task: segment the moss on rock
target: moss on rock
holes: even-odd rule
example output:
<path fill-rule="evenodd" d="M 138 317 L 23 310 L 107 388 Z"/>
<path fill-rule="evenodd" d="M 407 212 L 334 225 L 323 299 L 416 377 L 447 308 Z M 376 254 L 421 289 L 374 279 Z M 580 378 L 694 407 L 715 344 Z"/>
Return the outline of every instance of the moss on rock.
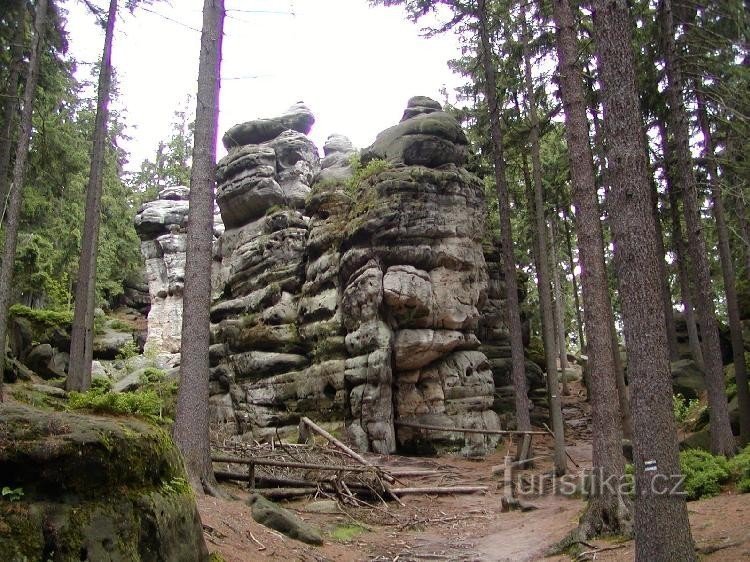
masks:
<path fill-rule="evenodd" d="M 158 428 L 135 419 L 98 417 L 65 412 L 47 412 L 16 405 L 4 406 L 0 412 L 0 485 L 24 489 L 21 501 L 0 503 L 0 548 L 5 560 L 124 560 L 206 560 L 208 556 L 194 498 L 189 488 L 180 456 L 168 435 Z"/>

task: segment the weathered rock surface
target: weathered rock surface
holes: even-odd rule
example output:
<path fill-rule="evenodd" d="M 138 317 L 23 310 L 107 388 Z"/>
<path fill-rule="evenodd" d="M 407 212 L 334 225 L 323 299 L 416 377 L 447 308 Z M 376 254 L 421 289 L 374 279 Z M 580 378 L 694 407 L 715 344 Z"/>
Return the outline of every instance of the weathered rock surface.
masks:
<path fill-rule="evenodd" d="M 0 472 L 3 486 L 22 489 L 23 494 L 17 502 L 0 501 L 0 550 L 3 560 L 102 560 L 205 561 L 208 555 L 194 498 L 187 484 L 179 453 L 167 435 L 154 426 L 132 419 L 114 419 L 62 412 L 45 412 L 22 406 L 6 405 L 0 411 Z"/>
<path fill-rule="evenodd" d="M 279 432 L 291 434 L 303 415 L 323 422 L 344 421 L 350 440 L 360 449 L 385 453 L 440 444 L 462 447 L 471 454 L 483 454 L 498 440 L 455 433 L 426 433 L 398 427 L 393 421 L 404 420 L 456 427 L 499 428 L 495 387 L 506 376 L 509 354 L 498 268 L 489 276 L 485 255 L 485 207 L 483 182 L 462 167 L 468 153 L 468 142 L 459 124 L 432 99 L 420 97 L 410 99 L 401 123 L 383 132 L 358 160 L 350 140 L 336 134 L 327 139 L 322 160 L 307 135 L 312 119 L 301 106 L 278 118 L 254 121 L 233 127 L 224 138 L 230 153 L 218 165 L 217 201 L 226 229 L 217 237 L 215 252 L 214 292 L 218 297 L 211 309 L 210 398 L 213 424 L 256 440 Z M 169 222 L 180 213 L 169 211 L 164 202 L 181 203 L 179 190 L 160 202 L 141 219 L 144 252 L 155 257 L 148 268 L 154 310 L 181 292 L 180 269 L 166 267 L 171 249 L 178 249 L 184 222 Z M 179 333 L 165 331 L 157 317 L 155 327 L 149 326 L 149 340 L 159 338 L 175 351 Z M 544 381 L 533 369 L 534 382 Z"/>
<path fill-rule="evenodd" d="M 289 108 L 286 113 L 278 117 L 267 119 L 259 119 L 236 125 L 230 128 L 223 137 L 223 143 L 227 150 L 239 146 L 264 143 L 277 137 L 287 130 L 292 130 L 307 135 L 310 131 L 315 121 L 313 114 L 302 102 L 298 102 Z"/>
<path fill-rule="evenodd" d="M 251 512 L 254 520 L 265 526 L 283 533 L 291 538 L 310 544 L 319 545 L 323 543 L 323 539 L 318 530 L 305 523 L 298 517 L 290 511 L 281 507 L 258 494 L 253 494 L 248 500 L 248 504 L 251 508 Z"/>
<path fill-rule="evenodd" d="M 167 187 L 161 191 L 157 200 L 145 203 L 136 216 L 135 221 L 136 230 L 141 238 L 141 250 L 145 259 L 146 277 L 151 301 L 148 316 L 148 333 L 146 337 L 145 348 L 148 352 L 165 353 L 179 353 L 182 322 L 182 294 L 184 282 L 186 235 L 189 189 L 184 186 Z M 220 216 L 215 215 L 214 236 L 217 237 L 224 231 Z"/>

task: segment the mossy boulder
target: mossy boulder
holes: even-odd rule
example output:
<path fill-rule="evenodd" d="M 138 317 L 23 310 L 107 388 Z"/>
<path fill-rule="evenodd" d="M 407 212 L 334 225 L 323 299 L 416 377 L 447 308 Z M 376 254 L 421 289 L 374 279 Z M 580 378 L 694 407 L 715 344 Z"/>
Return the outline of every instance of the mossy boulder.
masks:
<path fill-rule="evenodd" d="M 283 533 L 291 538 L 310 544 L 319 545 L 324 542 L 318 530 L 305 523 L 298 517 L 291 512 L 270 501 L 259 494 L 252 494 L 247 502 L 251 509 L 252 516 L 255 521 L 265 526 Z"/>
<path fill-rule="evenodd" d="M 147 423 L 129 418 L 109 418 L 64 412 L 42 411 L 23 406 L 7 405 L 0 408 L 0 485 L 21 491 L 16 501 L 0 501 L 0 550 L 5 561 L 35 560 L 98 560 L 127 561 L 208 560 L 197 508 L 178 452 L 168 436 L 160 429 Z"/>

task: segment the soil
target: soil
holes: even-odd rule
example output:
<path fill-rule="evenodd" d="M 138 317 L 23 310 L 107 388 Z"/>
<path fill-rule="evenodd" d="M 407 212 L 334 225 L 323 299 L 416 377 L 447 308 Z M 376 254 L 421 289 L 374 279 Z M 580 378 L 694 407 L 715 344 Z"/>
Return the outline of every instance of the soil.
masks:
<path fill-rule="evenodd" d="M 241 485 L 225 485 L 225 489 L 237 496 L 238 500 L 225 500 L 208 497 L 199 498 L 198 502 L 209 551 L 220 553 L 227 562 L 240 562 L 260 560 L 311 561 L 391 561 L 531 561 L 544 559 L 546 551 L 575 527 L 585 504 L 583 498 L 552 493 L 551 470 L 552 438 L 534 436 L 533 453 L 538 459 L 532 468 L 514 473 L 514 482 L 521 476 L 528 482 L 537 482 L 536 495 L 518 495 L 525 506 L 536 509 L 503 512 L 501 500 L 503 496 L 502 474 L 493 475 L 491 467 L 502 464 L 507 451 L 515 452 L 515 444 L 501 445 L 493 454 L 478 461 L 455 456 L 424 458 L 369 456 L 370 460 L 389 467 L 437 470 L 437 475 L 399 478 L 405 486 L 479 485 L 489 487 L 486 493 L 439 496 L 409 495 L 401 498 L 405 506 L 371 502 L 371 507 L 344 507 L 346 513 L 334 514 L 307 513 L 304 508 L 313 498 L 284 502 L 284 506 L 321 530 L 326 540 L 324 546 L 312 547 L 288 538 L 255 522 L 243 500 L 250 493 Z M 727 562 L 750 560 L 750 494 L 739 495 L 728 491 L 717 497 L 688 503 L 693 537 L 702 560 Z M 574 395 L 564 398 L 564 412 L 570 473 L 577 474 L 591 464 L 589 408 L 580 391 L 574 386 Z M 633 540 L 614 539 L 593 541 L 583 548 L 587 553 L 576 560 L 628 561 L 633 559 Z M 571 560 L 569 556 L 555 556 L 546 560 L 558 561 Z"/>

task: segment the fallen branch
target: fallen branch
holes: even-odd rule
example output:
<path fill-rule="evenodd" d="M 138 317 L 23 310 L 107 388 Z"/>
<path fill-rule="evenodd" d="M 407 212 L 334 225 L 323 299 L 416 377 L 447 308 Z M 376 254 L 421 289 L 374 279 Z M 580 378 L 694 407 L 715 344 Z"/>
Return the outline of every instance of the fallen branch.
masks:
<path fill-rule="evenodd" d="M 245 532 L 249 538 L 258 545 L 258 551 L 261 551 L 266 550 L 266 547 L 257 539 L 255 537 L 249 530 Z"/>
<path fill-rule="evenodd" d="M 368 461 L 358 453 L 353 450 L 328 432 L 316 424 L 306 417 L 302 417 L 301 422 L 305 424 L 311 429 L 326 439 L 335 446 L 362 465 L 371 467 L 378 471 L 384 479 L 390 483 L 394 483 L 394 478 L 377 467 Z"/>
<path fill-rule="evenodd" d="M 487 434 L 492 435 L 547 435 L 547 432 L 541 431 L 502 430 L 473 428 L 451 427 L 439 426 L 402 421 L 395 421 L 393 425 L 404 427 L 434 431 L 465 433 Z"/>
<path fill-rule="evenodd" d="M 273 476 L 257 475 L 255 479 L 256 488 L 266 489 L 276 487 L 299 488 L 305 488 L 315 486 L 326 486 L 331 488 L 335 485 L 331 481 L 313 482 L 307 480 L 295 478 L 289 478 Z M 217 479 L 226 480 L 232 480 L 245 482 L 249 480 L 248 474 L 229 471 L 215 471 L 215 475 Z M 366 493 L 370 491 L 369 488 L 356 484 L 350 484 L 352 489 L 361 493 Z M 264 492 L 258 492 L 263 494 Z"/>
<path fill-rule="evenodd" d="M 427 494 L 431 495 L 446 494 L 467 494 L 479 492 L 486 492 L 490 489 L 485 486 L 455 486 L 451 487 L 419 487 L 397 488 L 392 488 L 391 491 L 395 494 L 399 495 L 416 494 Z"/>
<path fill-rule="evenodd" d="M 324 464 L 308 463 L 260 458 L 255 457 L 245 458 L 226 456 L 212 456 L 212 462 L 244 464 L 253 465 L 308 469 L 312 470 L 335 471 L 364 472 L 381 472 L 380 468 L 373 465 L 365 466 L 330 465 Z"/>
<path fill-rule="evenodd" d="M 259 494 L 268 499 L 286 499 L 310 495 L 314 494 L 318 491 L 318 487 L 306 487 L 302 488 L 269 488 L 258 492 Z"/>

